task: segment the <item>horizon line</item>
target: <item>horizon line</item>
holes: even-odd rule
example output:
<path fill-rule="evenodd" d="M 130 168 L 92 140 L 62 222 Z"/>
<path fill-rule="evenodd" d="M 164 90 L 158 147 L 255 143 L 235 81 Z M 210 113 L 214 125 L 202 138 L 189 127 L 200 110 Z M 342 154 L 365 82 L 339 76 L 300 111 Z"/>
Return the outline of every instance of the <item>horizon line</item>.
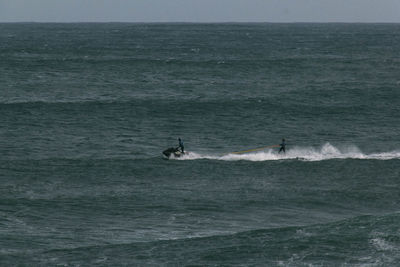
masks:
<path fill-rule="evenodd" d="M 367 22 L 363 22 L 353 21 L 355 22 L 347 21 L 328 21 L 324 22 L 318 21 L 284 21 L 280 22 L 272 21 L 211 21 L 207 22 L 185 21 L 112 21 L 0 21 L 1 24 L 21 24 L 28 23 L 47 24 L 51 23 L 58 24 L 94 24 L 113 24 L 111 23 L 120 24 L 124 23 L 129 24 L 400 24 L 400 22 L 387 22 L 383 21 Z"/>

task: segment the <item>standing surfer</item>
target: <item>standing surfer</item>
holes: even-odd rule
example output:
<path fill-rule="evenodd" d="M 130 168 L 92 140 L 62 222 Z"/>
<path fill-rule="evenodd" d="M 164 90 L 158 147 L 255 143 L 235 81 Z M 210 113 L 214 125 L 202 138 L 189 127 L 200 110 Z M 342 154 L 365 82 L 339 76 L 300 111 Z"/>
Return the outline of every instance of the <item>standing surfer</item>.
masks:
<path fill-rule="evenodd" d="M 284 137 L 282 140 L 282 143 L 278 146 L 280 146 L 279 154 L 282 150 L 285 154 L 285 147 L 286 145 Z"/>
<path fill-rule="evenodd" d="M 184 153 L 184 145 L 182 140 L 180 139 L 182 138 L 178 138 L 179 143 L 179 147 L 182 153 Z"/>

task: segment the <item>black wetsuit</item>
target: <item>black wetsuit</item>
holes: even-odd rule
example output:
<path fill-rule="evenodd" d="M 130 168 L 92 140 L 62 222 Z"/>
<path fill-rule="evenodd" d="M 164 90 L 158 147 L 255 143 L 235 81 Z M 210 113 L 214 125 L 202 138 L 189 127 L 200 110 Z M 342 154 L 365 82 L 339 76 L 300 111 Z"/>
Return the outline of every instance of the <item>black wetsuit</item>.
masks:
<path fill-rule="evenodd" d="M 182 140 L 179 140 L 179 148 L 180 148 L 182 153 L 184 153 L 184 145 Z"/>
<path fill-rule="evenodd" d="M 285 141 L 282 141 L 281 145 L 280 143 L 280 147 L 279 154 L 282 150 L 285 154 L 285 145 L 286 147 Z"/>

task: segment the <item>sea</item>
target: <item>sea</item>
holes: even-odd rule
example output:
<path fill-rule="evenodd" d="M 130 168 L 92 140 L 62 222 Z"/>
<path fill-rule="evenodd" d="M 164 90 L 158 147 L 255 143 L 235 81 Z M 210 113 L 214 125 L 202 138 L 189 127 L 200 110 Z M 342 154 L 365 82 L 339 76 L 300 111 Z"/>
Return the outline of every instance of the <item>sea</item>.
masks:
<path fill-rule="evenodd" d="M 0 31 L 0 266 L 400 266 L 400 24 L 235 23 L 1 23 Z M 162 153 L 165 149 L 178 146 L 178 137 L 184 142 L 186 155 L 167 159 Z M 286 143 L 286 153 L 278 151 L 283 138 Z"/>

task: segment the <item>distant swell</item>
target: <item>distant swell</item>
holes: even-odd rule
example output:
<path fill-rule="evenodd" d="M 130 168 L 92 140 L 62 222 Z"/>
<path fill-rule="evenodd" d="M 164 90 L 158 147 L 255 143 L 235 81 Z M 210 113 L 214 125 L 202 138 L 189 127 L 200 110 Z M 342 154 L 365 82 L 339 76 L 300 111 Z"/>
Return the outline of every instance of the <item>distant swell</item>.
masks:
<path fill-rule="evenodd" d="M 352 147 L 345 149 L 340 149 L 328 143 L 319 148 L 307 147 L 295 147 L 287 149 L 286 154 L 278 154 L 276 150 L 269 149 L 259 152 L 248 153 L 239 155 L 230 153 L 222 155 L 203 154 L 194 152 L 191 152 L 183 157 L 179 158 L 179 160 L 186 160 L 209 159 L 213 160 L 236 161 L 240 160 L 255 161 L 289 160 L 315 161 L 319 161 L 335 159 L 352 159 L 375 160 L 383 160 L 400 159 L 400 151 L 395 151 L 369 154 L 365 154 L 356 147 Z"/>

